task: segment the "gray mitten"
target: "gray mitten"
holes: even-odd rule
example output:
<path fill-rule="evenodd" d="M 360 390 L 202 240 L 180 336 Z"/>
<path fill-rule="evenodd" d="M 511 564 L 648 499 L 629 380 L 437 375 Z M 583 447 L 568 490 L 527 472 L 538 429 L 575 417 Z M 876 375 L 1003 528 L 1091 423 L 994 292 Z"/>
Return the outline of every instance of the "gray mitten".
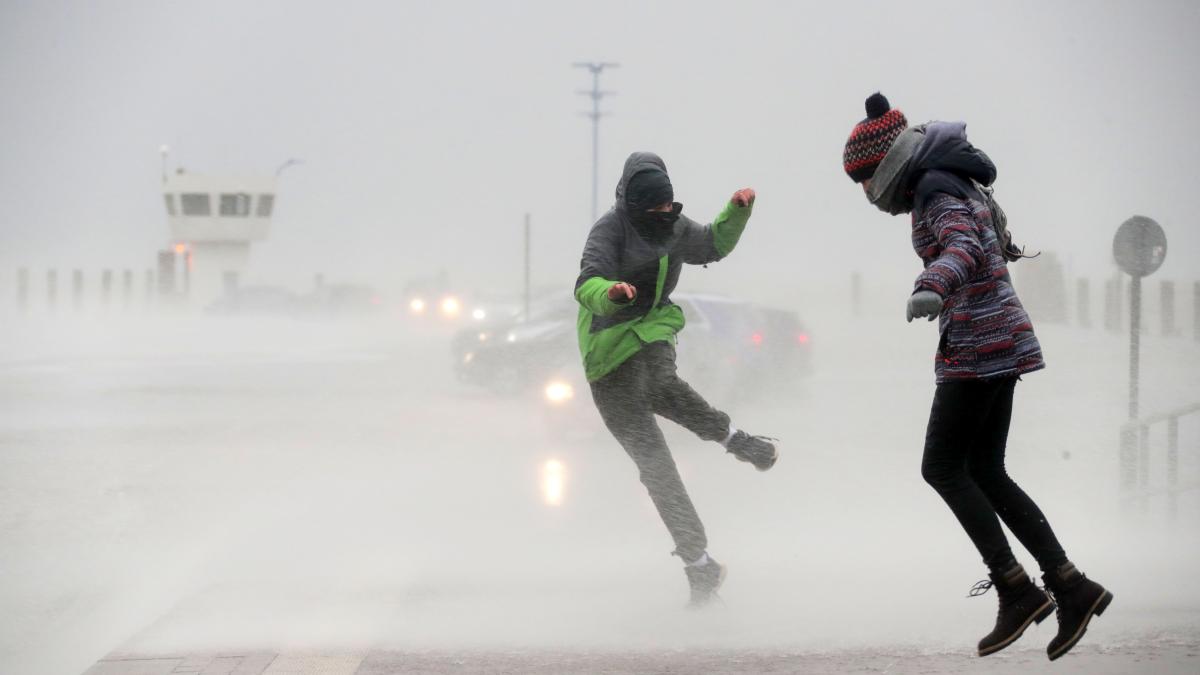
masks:
<path fill-rule="evenodd" d="M 937 293 L 927 290 L 920 290 L 909 297 L 907 304 L 907 319 L 910 323 L 915 317 L 928 317 L 928 321 L 933 321 L 941 312 L 943 305 L 943 300 Z"/>

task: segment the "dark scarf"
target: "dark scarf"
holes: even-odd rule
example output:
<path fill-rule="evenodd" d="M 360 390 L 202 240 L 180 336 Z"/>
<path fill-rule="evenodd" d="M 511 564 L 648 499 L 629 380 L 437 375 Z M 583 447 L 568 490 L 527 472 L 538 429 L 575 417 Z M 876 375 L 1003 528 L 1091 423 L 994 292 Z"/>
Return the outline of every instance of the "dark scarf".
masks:
<path fill-rule="evenodd" d="M 639 236 L 651 244 L 660 245 L 668 241 L 674 233 L 674 227 L 680 216 L 682 209 L 682 203 L 674 202 L 671 211 L 664 212 L 646 211 L 631 211 L 629 215 L 631 224 Z"/>

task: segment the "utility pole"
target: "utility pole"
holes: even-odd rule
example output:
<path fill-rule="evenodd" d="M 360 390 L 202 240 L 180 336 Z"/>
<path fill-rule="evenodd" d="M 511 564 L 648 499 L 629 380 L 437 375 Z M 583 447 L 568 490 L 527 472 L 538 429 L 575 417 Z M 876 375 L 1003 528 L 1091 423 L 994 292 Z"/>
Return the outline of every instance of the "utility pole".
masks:
<path fill-rule="evenodd" d="M 531 221 L 530 214 L 526 213 L 524 217 L 524 287 L 523 291 L 524 321 L 530 321 L 531 297 Z"/>
<path fill-rule="evenodd" d="M 616 94 L 615 92 L 607 91 L 601 91 L 599 87 L 599 77 L 605 68 L 614 68 L 619 67 L 619 63 L 603 62 L 575 62 L 571 67 L 584 68 L 592 73 L 593 85 L 591 91 L 583 90 L 576 93 L 592 98 L 592 112 L 583 114 L 592 120 L 593 161 L 592 176 L 592 203 L 591 218 L 593 223 L 598 216 L 598 134 L 600 118 L 609 113 L 602 113 L 600 109 L 600 102 L 603 97 Z"/>

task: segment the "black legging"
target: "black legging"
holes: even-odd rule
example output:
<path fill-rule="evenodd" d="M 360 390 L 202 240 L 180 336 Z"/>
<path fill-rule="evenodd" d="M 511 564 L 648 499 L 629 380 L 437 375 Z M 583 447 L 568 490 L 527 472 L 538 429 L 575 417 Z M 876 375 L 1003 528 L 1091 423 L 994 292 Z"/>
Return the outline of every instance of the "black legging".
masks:
<path fill-rule="evenodd" d="M 1016 377 L 991 380 L 942 383 L 937 386 L 928 425 L 922 467 L 922 476 L 944 499 L 981 554 L 986 565 L 994 572 L 1003 572 L 1015 565 L 1016 561 L 997 517 L 1004 522 L 1026 549 L 1031 552 L 1044 572 L 1055 569 L 1068 559 L 1046 519 L 1036 504 L 1006 473 L 1004 462 Z"/>

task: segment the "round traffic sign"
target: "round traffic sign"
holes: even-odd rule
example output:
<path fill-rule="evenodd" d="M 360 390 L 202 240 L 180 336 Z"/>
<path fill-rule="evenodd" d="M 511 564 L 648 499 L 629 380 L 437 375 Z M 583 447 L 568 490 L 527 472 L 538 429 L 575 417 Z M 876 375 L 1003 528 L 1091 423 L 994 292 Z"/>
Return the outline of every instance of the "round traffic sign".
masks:
<path fill-rule="evenodd" d="M 1119 226 L 1113 241 L 1113 255 L 1119 267 L 1128 274 L 1139 277 L 1147 276 L 1159 269 L 1165 258 L 1167 247 L 1165 233 L 1159 224 L 1152 219 L 1142 216 L 1134 216 Z"/>

